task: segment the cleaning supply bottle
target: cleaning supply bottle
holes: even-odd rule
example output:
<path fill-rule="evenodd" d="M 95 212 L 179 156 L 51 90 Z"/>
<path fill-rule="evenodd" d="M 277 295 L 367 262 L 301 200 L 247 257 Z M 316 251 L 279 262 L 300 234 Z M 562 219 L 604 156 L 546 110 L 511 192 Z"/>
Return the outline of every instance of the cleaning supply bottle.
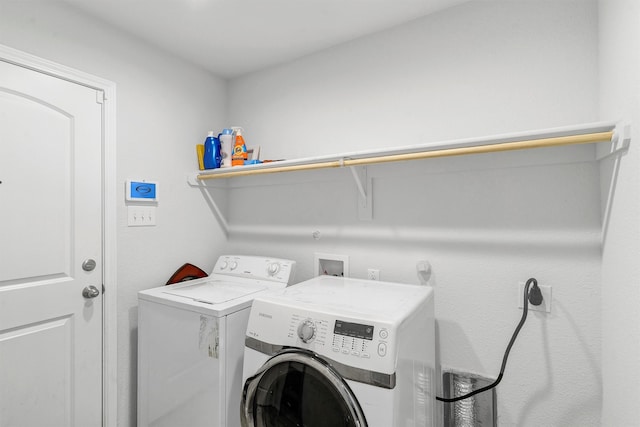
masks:
<path fill-rule="evenodd" d="M 242 133 L 243 129 L 240 127 L 232 127 L 235 135 L 235 140 L 232 157 L 232 166 L 240 166 L 244 165 L 244 161 L 248 159 L 248 155 L 245 142 Z"/>
<path fill-rule="evenodd" d="M 220 140 L 221 146 L 221 152 L 222 158 L 221 167 L 223 168 L 232 166 L 233 139 L 233 130 L 229 128 L 225 128 L 218 136 Z"/>
<path fill-rule="evenodd" d="M 205 169 L 212 169 L 219 168 L 222 160 L 220 148 L 220 140 L 214 136 L 214 132 L 210 131 L 204 143 L 204 150 L 203 161 Z"/>

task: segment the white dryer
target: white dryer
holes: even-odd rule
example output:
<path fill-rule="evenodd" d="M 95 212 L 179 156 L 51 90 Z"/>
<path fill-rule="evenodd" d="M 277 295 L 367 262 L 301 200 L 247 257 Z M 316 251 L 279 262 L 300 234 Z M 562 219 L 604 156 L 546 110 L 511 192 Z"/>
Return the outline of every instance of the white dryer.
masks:
<path fill-rule="evenodd" d="M 435 342 L 433 293 L 430 287 L 325 276 L 320 276 L 285 289 L 258 296 L 252 307 L 246 334 L 241 413 L 243 427 L 285 427 L 294 426 L 317 427 L 433 427 L 435 422 Z"/>
<path fill-rule="evenodd" d="M 239 409 L 241 392 L 242 361 L 244 348 L 244 338 L 251 304 L 255 296 L 270 290 L 284 288 L 292 281 L 295 262 L 283 259 L 226 255 L 220 257 L 209 277 L 143 291 L 139 293 L 138 366 L 138 426 L 171 427 L 240 427 Z"/>

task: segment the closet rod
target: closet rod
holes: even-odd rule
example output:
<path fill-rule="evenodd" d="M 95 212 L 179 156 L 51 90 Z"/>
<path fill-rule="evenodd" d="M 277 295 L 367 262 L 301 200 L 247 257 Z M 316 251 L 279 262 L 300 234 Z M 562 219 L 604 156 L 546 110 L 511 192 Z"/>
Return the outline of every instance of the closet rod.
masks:
<path fill-rule="evenodd" d="M 197 178 L 201 180 L 210 179 L 227 178 L 232 177 L 282 172 L 293 171 L 313 170 L 318 169 L 335 168 L 345 166 L 346 160 L 334 160 L 332 161 L 328 161 L 313 163 L 294 165 L 272 167 L 261 169 L 246 169 L 238 167 L 235 168 L 231 171 L 212 174 L 203 173 L 198 175 Z"/>
<path fill-rule="evenodd" d="M 412 160 L 474 154 L 479 154 L 508 151 L 570 145 L 605 142 L 611 142 L 615 131 L 604 132 L 576 135 L 518 141 L 465 147 L 449 148 L 430 151 L 357 159 L 344 159 L 344 166 L 357 166 L 378 163 Z"/>
<path fill-rule="evenodd" d="M 201 180 L 284 172 L 310 170 L 351 166 L 359 166 L 382 163 L 444 157 L 474 154 L 479 154 L 528 149 L 603 142 L 611 142 L 614 137 L 614 130 L 602 132 L 554 137 L 480 145 L 439 149 L 401 154 L 395 154 L 352 159 L 346 158 L 335 160 L 304 164 L 277 166 L 257 169 L 251 168 L 235 168 L 230 171 L 211 174 L 203 173 L 196 177 Z"/>

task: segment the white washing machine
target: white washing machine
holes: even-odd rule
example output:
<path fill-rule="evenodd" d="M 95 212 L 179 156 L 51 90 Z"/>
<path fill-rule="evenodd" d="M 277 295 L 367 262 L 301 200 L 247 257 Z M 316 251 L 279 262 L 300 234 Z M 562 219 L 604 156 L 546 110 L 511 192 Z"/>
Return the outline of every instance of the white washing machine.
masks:
<path fill-rule="evenodd" d="M 243 256 L 221 256 L 209 277 L 143 291 L 139 292 L 138 367 L 138 427 L 152 426 L 157 427 L 240 427 L 239 411 L 244 340 L 251 304 L 254 297 L 269 290 L 285 288 L 292 281 L 295 262 L 283 259 Z"/>
<path fill-rule="evenodd" d="M 435 342 L 433 293 L 430 287 L 325 276 L 320 276 L 291 287 L 256 298 L 252 307 L 246 334 L 241 413 L 243 427 L 285 427 L 294 426 L 317 427 L 432 427 L 435 423 Z"/>

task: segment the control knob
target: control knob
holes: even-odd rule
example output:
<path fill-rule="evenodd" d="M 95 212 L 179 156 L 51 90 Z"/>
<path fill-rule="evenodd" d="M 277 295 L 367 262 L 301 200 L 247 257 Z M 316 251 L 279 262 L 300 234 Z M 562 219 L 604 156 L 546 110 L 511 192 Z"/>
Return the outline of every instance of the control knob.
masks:
<path fill-rule="evenodd" d="M 303 341 L 301 342 L 307 343 L 311 341 L 315 338 L 316 332 L 316 326 L 311 319 L 307 319 L 300 324 L 297 331 L 298 337 Z"/>
<path fill-rule="evenodd" d="M 280 264 L 276 262 L 274 262 L 269 264 L 267 271 L 270 276 L 273 276 L 277 274 L 280 269 Z"/>

